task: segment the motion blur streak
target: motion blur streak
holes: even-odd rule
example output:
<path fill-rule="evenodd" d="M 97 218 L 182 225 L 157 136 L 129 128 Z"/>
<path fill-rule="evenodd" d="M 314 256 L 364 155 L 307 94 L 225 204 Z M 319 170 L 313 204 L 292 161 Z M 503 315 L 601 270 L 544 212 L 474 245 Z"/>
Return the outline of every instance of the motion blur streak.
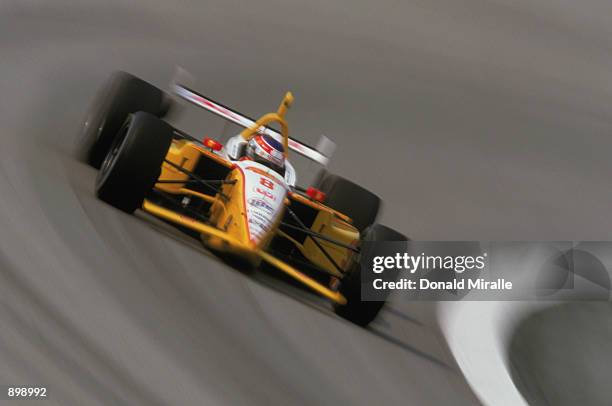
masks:
<path fill-rule="evenodd" d="M 72 157 L 79 126 L 95 91 L 113 69 L 123 69 L 163 86 L 176 64 L 186 67 L 199 79 L 198 89 L 254 117 L 269 110 L 287 89 L 297 98 L 289 119 L 293 134 L 312 142 L 323 132 L 339 145 L 331 169 L 359 181 L 386 199 L 384 221 L 415 239 L 472 240 L 552 239 L 573 240 L 609 239 L 612 228 L 610 174 L 612 73 L 610 2 L 565 2 L 497 1 L 327 2 L 182 2 L 87 2 L 3 0 L 0 5 L 0 384 L 47 385 L 51 405 L 263 404 L 478 404 L 436 325 L 435 305 L 406 303 L 398 296 L 371 331 L 359 329 L 333 316 L 319 300 L 265 276 L 247 277 L 224 265 L 165 226 L 125 215 L 93 198 L 94 171 Z M 189 112 L 179 126 L 195 134 L 223 132 L 223 124 Z"/>

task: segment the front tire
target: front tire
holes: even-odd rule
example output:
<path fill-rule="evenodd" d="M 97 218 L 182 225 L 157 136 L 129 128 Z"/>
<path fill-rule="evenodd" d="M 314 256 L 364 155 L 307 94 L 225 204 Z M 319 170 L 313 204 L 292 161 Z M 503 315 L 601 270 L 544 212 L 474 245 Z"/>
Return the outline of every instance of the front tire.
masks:
<path fill-rule="evenodd" d="M 335 313 L 341 317 L 350 321 L 360 326 L 365 327 L 375 319 L 386 303 L 386 298 L 382 301 L 362 301 L 361 295 L 362 277 L 362 263 L 356 262 L 353 267 L 342 279 L 338 290 L 347 300 L 347 304 L 343 305 L 335 304 L 334 309 Z M 409 239 L 402 234 L 388 227 L 379 224 L 375 224 L 364 231 L 362 241 L 366 241 L 373 243 L 370 247 L 374 252 L 368 254 L 373 255 L 383 254 L 385 248 L 384 243 L 390 241 L 401 241 L 405 242 Z"/>
<path fill-rule="evenodd" d="M 129 116 L 119 131 L 101 167 L 96 180 L 96 194 L 102 200 L 127 213 L 133 213 L 136 209 L 140 208 L 147 193 L 152 189 L 160 174 L 162 164 L 172 141 L 173 129 L 169 124 L 148 113 L 139 112 Z"/>
<path fill-rule="evenodd" d="M 147 112 L 158 117 L 162 117 L 169 111 L 171 98 L 160 89 L 145 81 L 126 72 L 116 72 L 111 77 L 107 84 L 100 90 L 90 109 L 82 129 L 80 152 L 86 162 L 93 167 L 99 169 L 113 142 L 114 138 L 129 114 L 139 111 Z"/>

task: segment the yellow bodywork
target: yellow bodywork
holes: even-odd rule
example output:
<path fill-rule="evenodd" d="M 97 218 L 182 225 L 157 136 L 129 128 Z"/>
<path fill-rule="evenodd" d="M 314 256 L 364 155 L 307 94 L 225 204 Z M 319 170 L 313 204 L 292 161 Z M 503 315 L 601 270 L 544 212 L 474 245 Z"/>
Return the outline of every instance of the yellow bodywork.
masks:
<path fill-rule="evenodd" d="M 187 216 L 182 215 L 146 200 L 143 202 L 143 210 L 164 219 L 194 230 L 211 238 L 215 238 L 225 243 L 227 249 L 231 249 L 234 253 L 239 254 L 245 257 L 256 257 L 267 262 L 325 297 L 339 304 L 346 304 L 346 298 L 341 294 L 328 288 L 291 266 L 279 260 L 261 249 L 247 244 L 235 238 L 229 233 L 221 231 L 214 227 L 205 224 Z"/>
<path fill-rule="evenodd" d="M 240 170 L 235 170 L 235 164 L 209 150 L 188 140 L 173 140 L 165 160 L 181 168 L 179 169 L 166 162 L 162 164 L 160 176 L 154 189 L 170 194 L 197 197 L 210 204 L 206 223 L 166 208 L 148 200 L 144 200 L 143 210 L 151 214 L 199 233 L 204 244 L 214 250 L 238 255 L 256 265 L 263 260 L 322 295 L 339 304 L 346 304 L 346 299 L 338 292 L 330 289 L 293 267 L 266 252 L 266 248 L 275 234 L 288 239 L 296 246 L 303 256 L 320 268 L 325 270 L 331 275 L 339 277 L 352 266 L 353 252 L 346 248 L 319 238 L 316 244 L 312 236 L 307 236 L 301 243 L 282 231 L 278 227 L 283 215 L 278 215 L 278 222 L 264 238 L 256 242 L 249 239 L 243 182 L 245 177 Z M 322 204 L 290 191 L 285 200 L 285 207 L 294 203 L 308 206 L 318 212 L 310 230 L 348 246 L 356 246 L 359 240 L 359 232 L 350 223 L 350 218 L 329 208 Z M 190 187 L 188 174 L 182 171 L 194 172 L 199 160 L 210 160 L 227 169 L 227 176 L 219 192 L 207 194 Z M 270 113 L 263 116 L 252 126 L 244 130 L 241 134 L 247 140 L 254 136 L 261 127 L 276 122 L 281 128 L 286 155 L 288 150 L 288 127 L 284 117 L 293 100 L 291 93 L 287 93 L 276 113 Z M 341 269 L 340 271 L 326 256 L 330 257 Z M 321 247 L 327 252 L 322 252 Z"/>
<path fill-rule="evenodd" d="M 242 172 L 235 170 L 228 175 L 228 180 L 236 182 L 233 184 L 222 185 L 221 194 L 226 197 L 218 197 L 213 203 L 210 210 L 210 222 L 215 225 L 221 230 L 236 237 L 245 244 L 251 246 L 256 246 L 249 240 L 246 211 L 243 194 L 244 186 L 244 178 Z M 208 237 L 203 236 L 204 241 L 217 250 L 223 250 L 224 246 L 223 240 L 213 236 Z"/>
<path fill-rule="evenodd" d="M 196 165 L 203 154 L 209 159 L 215 160 L 221 164 L 231 168 L 232 164 L 224 159 L 204 148 L 187 140 L 174 140 L 171 145 L 166 156 L 166 160 L 171 162 L 192 173 Z M 185 189 L 185 184 L 179 181 L 187 182 L 189 178 L 187 174 L 164 162 L 162 165 L 159 179 L 176 181 L 178 183 L 160 183 L 156 184 L 156 188 L 168 193 L 181 194 L 181 189 Z"/>

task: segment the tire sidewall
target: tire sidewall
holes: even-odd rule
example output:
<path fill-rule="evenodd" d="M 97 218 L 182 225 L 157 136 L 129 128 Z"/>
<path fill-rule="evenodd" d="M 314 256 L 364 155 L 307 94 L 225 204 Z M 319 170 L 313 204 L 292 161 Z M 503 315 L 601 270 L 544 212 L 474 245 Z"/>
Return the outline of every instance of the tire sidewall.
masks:
<path fill-rule="evenodd" d="M 363 270 L 361 258 L 354 263 L 349 272 L 345 275 L 340 284 L 339 291 L 344 295 L 347 300 L 347 305 L 335 305 L 334 310 L 338 315 L 356 324 L 364 327 L 374 320 L 386 303 L 386 296 L 384 301 L 362 301 L 361 294 L 361 286 L 362 280 L 361 275 Z M 361 241 L 371 242 L 402 241 L 406 241 L 409 239 L 402 234 L 388 227 L 378 224 L 374 224 L 367 228 L 362 233 Z"/>
<path fill-rule="evenodd" d="M 84 154 L 88 164 L 99 169 L 113 142 L 115 136 L 128 115 L 140 111 L 144 111 L 161 118 L 169 109 L 169 99 L 163 91 L 151 84 L 126 72 L 116 72 L 98 93 L 83 125 L 81 140 L 82 150 L 86 151 Z"/>
<path fill-rule="evenodd" d="M 111 161 L 106 161 L 96 180 L 96 193 L 99 198 L 124 211 L 131 213 L 142 205 L 143 200 L 154 185 L 161 171 L 161 166 L 172 141 L 172 127 L 162 120 L 148 113 L 139 112 L 132 115 L 125 124 L 125 137 L 116 141 L 121 144 L 114 146 L 118 149 Z"/>

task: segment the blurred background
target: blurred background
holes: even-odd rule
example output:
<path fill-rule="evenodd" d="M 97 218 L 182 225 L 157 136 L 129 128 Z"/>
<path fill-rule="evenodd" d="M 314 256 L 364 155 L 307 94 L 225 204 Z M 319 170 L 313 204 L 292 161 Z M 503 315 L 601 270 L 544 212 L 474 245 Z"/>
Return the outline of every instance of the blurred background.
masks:
<path fill-rule="evenodd" d="M 335 317 L 323 302 L 260 274 L 250 278 L 227 267 L 169 228 L 127 216 L 94 199 L 94 171 L 73 157 L 80 126 L 96 90 L 114 70 L 123 69 L 165 88 L 178 64 L 195 76 L 197 90 L 252 117 L 274 110 L 285 91 L 291 90 L 297 99 L 288 117 L 293 135 L 313 144 L 324 133 L 338 145 L 330 170 L 357 181 L 381 196 L 386 204 L 381 221 L 418 240 L 611 240 L 612 189 L 609 185 L 612 121 L 609 112 L 612 95 L 612 3 L 602 0 L 515 0 L 307 1 L 73 1 L 1 0 L 0 15 L 0 384 L 47 385 L 50 405 L 143 404 L 433 404 L 607 404 L 612 331 L 609 302 L 550 306 L 521 303 L 411 303 L 398 296 L 369 330 L 359 329 Z M 197 136 L 223 134 L 224 124 L 206 113 L 186 110 L 179 127 Z"/>

